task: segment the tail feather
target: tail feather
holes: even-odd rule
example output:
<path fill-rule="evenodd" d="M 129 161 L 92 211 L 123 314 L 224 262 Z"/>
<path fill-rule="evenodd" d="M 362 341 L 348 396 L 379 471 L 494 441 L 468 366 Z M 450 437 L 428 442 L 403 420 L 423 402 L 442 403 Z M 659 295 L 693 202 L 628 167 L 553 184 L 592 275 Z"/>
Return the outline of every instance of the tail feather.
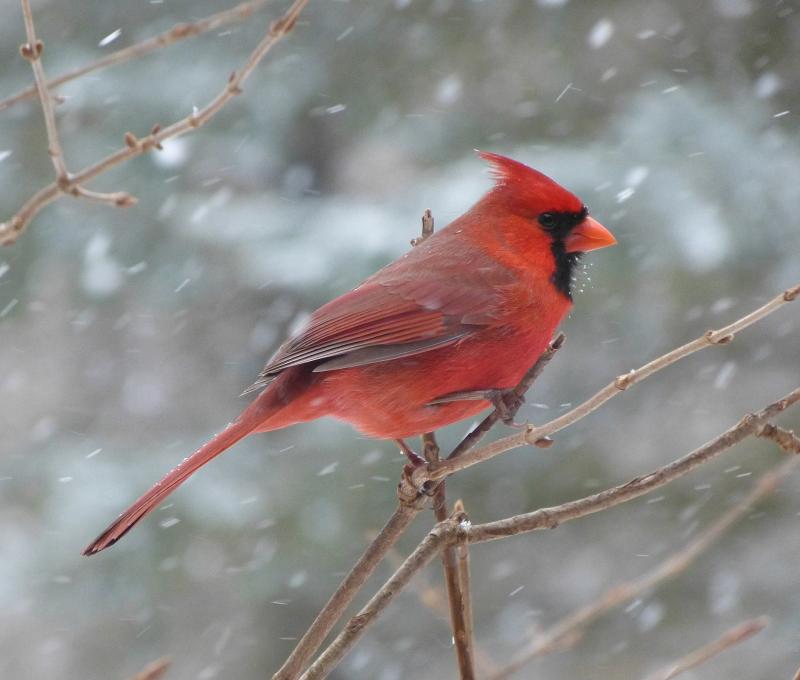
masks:
<path fill-rule="evenodd" d="M 174 490 L 199 468 L 255 430 L 259 422 L 250 418 L 241 417 L 190 456 L 186 458 L 124 512 L 83 551 L 83 555 L 92 555 L 114 544 L 123 536 L 141 519 L 155 508 Z"/>

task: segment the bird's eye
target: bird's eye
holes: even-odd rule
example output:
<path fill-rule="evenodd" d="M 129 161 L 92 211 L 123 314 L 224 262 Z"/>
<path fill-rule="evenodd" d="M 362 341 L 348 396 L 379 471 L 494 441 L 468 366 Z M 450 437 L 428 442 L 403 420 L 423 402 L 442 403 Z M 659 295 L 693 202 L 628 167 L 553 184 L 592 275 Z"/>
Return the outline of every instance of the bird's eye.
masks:
<path fill-rule="evenodd" d="M 551 213 L 543 213 L 539 216 L 538 220 L 543 227 L 547 229 L 550 229 L 556 226 L 556 222 L 557 222 L 555 214 Z"/>

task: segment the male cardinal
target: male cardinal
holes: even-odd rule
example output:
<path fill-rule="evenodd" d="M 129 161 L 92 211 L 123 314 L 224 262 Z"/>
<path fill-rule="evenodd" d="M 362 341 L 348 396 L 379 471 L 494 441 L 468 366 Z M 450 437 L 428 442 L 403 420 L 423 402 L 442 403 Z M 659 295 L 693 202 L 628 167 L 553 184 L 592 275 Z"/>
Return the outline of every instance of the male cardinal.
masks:
<path fill-rule="evenodd" d="M 312 314 L 306 326 L 277 350 L 249 391 L 261 392 L 234 422 L 171 471 L 116 519 L 83 553 L 89 556 L 114 544 L 196 470 L 246 436 L 328 416 L 348 422 L 368 436 L 396 440 L 414 458 L 401 439 L 427 432 L 480 413 L 513 388 L 543 350 L 572 304 L 571 283 L 581 253 L 615 244 L 614 235 L 591 217 L 582 201 L 545 175 L 517 161 L 492 153 L 479 153 L 490 164 L 496 185 L 469 211 L 346 294 L 331 301 Z"/>

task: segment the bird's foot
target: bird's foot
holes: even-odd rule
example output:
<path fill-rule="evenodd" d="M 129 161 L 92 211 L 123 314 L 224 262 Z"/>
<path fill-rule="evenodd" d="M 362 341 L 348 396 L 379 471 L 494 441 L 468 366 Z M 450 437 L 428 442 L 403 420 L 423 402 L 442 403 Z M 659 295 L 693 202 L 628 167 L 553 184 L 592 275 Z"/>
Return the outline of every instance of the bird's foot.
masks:
<path fill-rule="evenodd" d="M 514 388 L 492 389 L 486 392 L 486 397 L 494 406 L 498 414 L 501 421 L 508 426 L 516 428 L 524 428 L 525 424 L 518 423 L 514 419 L 518 411 L 525 400 L 524 396 L 519 395 Z"/>
<path fill-rule="evenodd" d="M 415 468 L 426 464 L 426 460 L 414 451 L 401 439 L 396 439 L 395 441 L 398 445 L 401 451 L 407 458 L 412 468 Z"/>
<path fill-rule="evenodd" d="M 404 466 L 402 475 L 408 486 L 415 488 L 412 479 L 413 473 L 417 468 L 428 464 L 426 460 L 414 451 L 400 438 L 395 440 L 403 454 L 408 458 L 409 463 Z M 433 496 L 438 485 L 430 481 L 425 483 L 418 491 L 427 496 Z"/>
<path fill-rule="evenodd" d="M 514 422 L 514 417 L 524 401 L 524 396 L 519 396 L 514 388 L 492 388 L 483 390 L 473 390 L 446 394 L 432 401 L 427 405 L 436 405 L 469 400 L 485 400 L 490 402 L 498 412 L 500 419 L 504 424 L 516 428 L 522 428 L 526 425 Z"/>

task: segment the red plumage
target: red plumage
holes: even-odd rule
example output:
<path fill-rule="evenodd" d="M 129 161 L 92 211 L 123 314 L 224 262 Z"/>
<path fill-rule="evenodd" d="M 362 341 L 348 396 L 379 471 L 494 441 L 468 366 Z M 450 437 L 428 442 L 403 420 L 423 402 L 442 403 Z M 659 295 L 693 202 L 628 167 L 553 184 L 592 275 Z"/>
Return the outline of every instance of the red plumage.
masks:
<path fill-rule="evenodd" d="M 273 430 L 325 416 L 347 421 L 366 435 L 382 438 L 402 438 L 433 430 L 479 413 L 491 404 L 483 399 L 432 403 L 448 394 L 514 387 L 543 350 L 571 306 L 569 282 L 577 253 L 614 244 L 613 236 L 589 216 L 580 200 L 548 177 L 516 161 L 496 154 L 480 153 L 491 164 L 495 187 L 466 213 L 351 291 L 318 308 L 302 331 L 282 345 L 249 391 L 263 389 L 235 422 L 175 468 L 125 512 L 83 552 L 90 555 L 113 544 L 193 472 L 248 434 Z"/>

